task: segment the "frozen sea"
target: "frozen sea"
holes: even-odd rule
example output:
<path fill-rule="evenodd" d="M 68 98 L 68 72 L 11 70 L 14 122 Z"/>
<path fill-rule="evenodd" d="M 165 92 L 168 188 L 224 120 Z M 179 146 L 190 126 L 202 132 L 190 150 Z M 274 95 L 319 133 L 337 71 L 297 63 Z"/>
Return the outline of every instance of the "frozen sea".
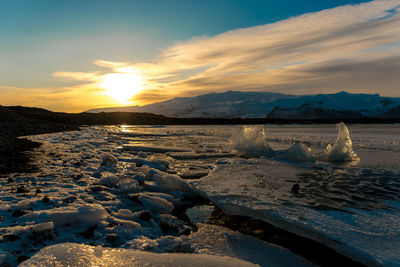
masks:
<path fill-rule="evenodd" d="M 148 257 L 148 254 L 134 254 L 141 250 L 159 253 L 181 252 L 217 256 L 222 258 L 204 258 L 212 266 L 214 261 L 225 261 L 226 265 L 237 259 L 237 264 L 250 264 L 288 266 L 306 266 L 312 263 L 288 250 L 219 226 L 204 224 L 207 218 L 189 223 L 175 211 L 184 212 L 186 206 L 190 206 L 189 212 L 201 207 L 192 207 L 198 198 L 206 198 L 228 214 L 246 216 L 262 220 L 277 227 L 318 242 L 334 249 L 345 256 L 368 266 L 400 266 L 400 125 L 347 125 L 338 144 L 338 131 L 334 125 L 185 126 L 124 126 L 84 127 L 79 131 L 31 136 L 28 138 L 44 144 L 34 154 L 39 168 L 36 173 L 16 174 L 2 178 L 0 197 L 1 238 L 0 243 L 0 263 L 13 265 L 37 254 L 24 263 L 28 266 L 40 265 L 50 257 L 62 264 L 74 265 L 76 258 L 61 256 L 60 251 L 74 251 L 80 255 L 86 255 L 88 265 L 102 262 L 95 254 L 106 255 L 107 247 L 118 248 L 113 256 L 125 263 L 126 257 Z M 325 149 L 332 144 L 330 155 Z M 351 136 L 345 135 L 348 127 Z M 177 263 L 182 258 L 174 258 Z"/>

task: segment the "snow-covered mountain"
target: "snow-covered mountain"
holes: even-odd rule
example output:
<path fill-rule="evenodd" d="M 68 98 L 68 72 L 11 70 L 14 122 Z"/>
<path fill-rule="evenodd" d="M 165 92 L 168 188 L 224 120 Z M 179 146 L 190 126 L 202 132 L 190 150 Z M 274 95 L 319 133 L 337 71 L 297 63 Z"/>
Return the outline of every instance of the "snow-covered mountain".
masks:
<path fill-rule="evenodd" d="M 400 98 L 383 97 L 378 94 L 352 94 L 345 92 L 341 92 L 333 94 L 301 95 L 293 95 L 264 92 L 250 92 L 229 91 L 221 93 L 213 93 L 192 97 L 175 98 L 170 100 L 143 106 L 136 106 L 94 109 L 87 111 L 92 113 L 124 111 L 129 112 L 146 112 L 163 115 L 170 117 L 187 117 L 230 118 L 240 117 L 245 118 L 251 117 L 255 118 L 259 117 L 288 118 L 292 119 L 308 117 L 311 118 L 324 118 L 349 117 L 353 118 L 368 117 L 400 117 Z"/>

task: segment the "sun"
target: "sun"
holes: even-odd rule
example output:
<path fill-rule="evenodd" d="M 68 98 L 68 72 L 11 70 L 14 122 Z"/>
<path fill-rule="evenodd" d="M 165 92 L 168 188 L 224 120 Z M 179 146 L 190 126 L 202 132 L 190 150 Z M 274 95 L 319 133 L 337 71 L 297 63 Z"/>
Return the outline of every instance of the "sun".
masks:
<path fill-rule="evenodd" d="M 143 82 L 142 77 L 135 73 L 111 73 L 105 75 L 100 85 L 103 88 L 108 90 L 103 93 L 111 97 L 117 101 L 121 103 L 126 103 L 136 94 L 144 88 L 142 88 Z"/>

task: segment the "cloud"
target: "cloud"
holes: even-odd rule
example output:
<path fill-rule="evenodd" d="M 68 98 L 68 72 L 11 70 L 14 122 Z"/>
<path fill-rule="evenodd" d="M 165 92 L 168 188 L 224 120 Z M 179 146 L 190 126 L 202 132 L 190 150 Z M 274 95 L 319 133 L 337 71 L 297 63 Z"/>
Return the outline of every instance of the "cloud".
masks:
<path fill-rule="evenodd" d="M 400 0 L 378 0 L 357 5 L 348 5 L 291 18 L 270 24 L 234 30 L 211 37 L 196 37 L 184 42 L 176 42 L 151 61 L 143 62 L 116 62 L 99 60 L 94 63 L 113 72 L 138 72 L 146 82 L 146 89 L 134 97 L 137 102 L 146 103 L 159 101 L 178 96 L 185 96 L 210 92 L 232 90 L 271 91 L 296 94 L 313 93 L 329 93 L 345 90 L 352 92 L 379 93 L 390 96 L 400 96 L 400 91 L 398 87 L 400 74 Z M 72 73 L 60 72 L 53 74 L 58 77 L 71 78 L 92 82 L 100 79 L 107 71 L 102 72 L 84 73 Z"/>
<path fill-rule="evenodd" d="M 54 72 L 52 75 L 55 77 L 62 78 L 71 79 L 75 80 L 84 81 L 97 82 L 98 80 L 98 74 L 94 73 L 76 72 Z"/>
<path fill-rule="evenodd" d="M 343 61 L 342 66 L 346 68 L 347 76 L 361 78 L 366 74 L 370 75 L 348 85 L 341 83 L 345 88 L 336 88 L 357 91 L 364 90 L 378 90 L 387 95 L 399 94 L 393 86 L 393 79 L 398 80 L 395 74 L 399 64 L 389 59 L 400 55 L 400 1 L 375 1 L 358 5 L 350 5 L 308 14 L 271 24 L 231 31 L 209 38 L 203 37 L 176 44 L 166 49 L 154 63 L 138 63 L 130 65 L 149 76 L 158 77 L 168 77 L 171 81 L 159 84 L 166 90 L 175 90 L 180 93 L 201 89 L 218 91 L 231 89 L 248 90 L 284 90 L 291 93 L 300 93 L 296 90 L 306 91 L 311 80 L 314 88 L 319 87 L 321 92 L 332 89 L 338 70 L 338 61 Z M 381 83 L 379 88 L 370 88 L 370 81 L 375 78 Z M 188 78 L 177 74 L 187 71 L 194 71 Z M 373 76 L 365 65 L 374 69 Z M 382 67 L 374 68 L 375 63 Z M 391 62 L 387 67 L 381 65 Z M 386 81 L 389 76 L 392 81 Z"/>

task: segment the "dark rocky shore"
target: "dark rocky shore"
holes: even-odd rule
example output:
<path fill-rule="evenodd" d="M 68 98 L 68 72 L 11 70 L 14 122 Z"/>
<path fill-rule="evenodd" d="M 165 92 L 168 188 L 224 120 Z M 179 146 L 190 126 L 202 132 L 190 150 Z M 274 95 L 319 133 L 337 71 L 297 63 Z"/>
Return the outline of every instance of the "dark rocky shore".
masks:
<path fill-rule="evenodd" d="M 68 113 L 52 112 L 44 109 L 16 106 L 0 106 L 0 174 L 4 174 L 18 172 L 27 172 L 35 168 L 30 164 L 28 152 L 41 145 L 20 137 L 31 135 L 66 131 L 79 130 L 79 126 L 86 125 L 140 124 L 157 124 L 168 123 L 165 117 L 146 113 L 128 113 L 122 112 L 94 114 L 90 113 Z"/>
<path fill-rule="evenodd" d="M 78 129 L 78 125 L 62 124 L 63 123 L 49 122 L 32 119 L 22 116 L 12 110 L 0 106 L 0 174 L 4 174 L 16 172 L 27 172 L 35 168 L 30 163 L 27 152 L 41 145 L 39 143 L 30 141 L 24 138 L 18 138 L 21 136 L 70 130 L 74 130 Z"/>

